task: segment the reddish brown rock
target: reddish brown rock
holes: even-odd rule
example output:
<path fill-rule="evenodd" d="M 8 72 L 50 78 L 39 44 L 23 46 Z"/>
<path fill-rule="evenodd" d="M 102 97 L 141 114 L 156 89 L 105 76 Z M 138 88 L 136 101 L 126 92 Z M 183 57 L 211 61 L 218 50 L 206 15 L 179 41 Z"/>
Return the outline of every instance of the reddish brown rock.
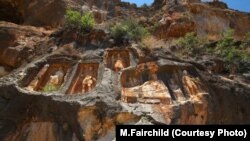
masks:
<path fill-rule="evenodd" d="M 188 4 L 184 4 L 180 3 L 176 4 L 172 1 L 167 2 L 162 0 L 162 1 L 155 2 L 154 6 L 159 8 L 155 10 L 161 9 L 158 13 L 158 11 L 154 14 L 153 21 L 157 23 L 161 22 L 156 30 L 155 35 L 163 39 L 168 39 L 174 37 L 180 37 L 184 35 L 189 32 L 195 32 L 201 36 L 206 36 L 212 40 L 217 40 L 221 37 L 221 33 L 226 31 L 229 29 L 235 29 L 235 38 L 240 39 L 249 31 L 250 27 L 250 16 L 246 13 L 236 11 L 229 9 L 221 2 L 209 3 L 192 2 Z"/>
<path fill-rule="evenodd" d="M 31 57 L 32 53 L 35 49 L 35 45 L 36 46 L 38 42 L 44 40 L 50 33 L 50 31 L 47 31 L 42 28 L 38 28 L 30 26 L 22 26 L 11 23 L 4 22 L 0 22 L 0 37 L 4 38 L 0 38 L 0 42 L 1 46 L 0 51 L 0 64 L 12 67 L 14 68 L 22 64 L 23 61 Z"/>

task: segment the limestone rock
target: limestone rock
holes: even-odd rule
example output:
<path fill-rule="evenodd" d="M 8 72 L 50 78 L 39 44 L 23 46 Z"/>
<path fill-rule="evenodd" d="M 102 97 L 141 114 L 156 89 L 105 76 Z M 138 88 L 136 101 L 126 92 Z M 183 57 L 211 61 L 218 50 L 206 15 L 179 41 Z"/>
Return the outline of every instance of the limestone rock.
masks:
<path fill-rule="evenodd" d="M 129 16 L 136 18 L 140 23 L 150 28 L 154 27 L 156 36 L 163 39 L 175 39 L 184 35 L 188 32 L 196 32 L 198 36 L 208 35 L 210 39 L 218 40 L 221 32 L 233 27 L 236 29 L 236 38 L 240 39 L 250 29 L 249 15 L 222 7 L 209 5 L 198 0 L 156 0 L 152 7 L 142 9 L 128 3 L 124 3 L 119 0 L 87 0 L 83 1 L 77 0 L 32 0 L 0 0 L 0 17 L 5 20 L 12 18 L 12 22 L 41 26 L 46 26 L 46 28 L 15 24 L 7 22 L 0 22 L 0 126 L 0 140 L 7 141 L 84 141 L 107 141 L 115 139 L 115 125 L 120 124 L 242 124 L 250 124 L 250 86 L 246 74 L 236 74 L 231 77 L 224 74 L 224 61 L 219 59 L 210 57 L 209 54 L 203 55 L 196 58 L 189 56 L 183 60 L 171 53 L 182 48 L 175 47 L 168 49 L 168 43 L 163 40 L 157 48 L 141 48 L 139 42 L 116 47 L 111 36 L 105 27 L 107 23 L 111 25 Z M 57 26 L 63 23 L 65 8 L 92 10 L 98 24 L 92 31 L 83 34 L 78 31 Z M 50 31 L 48 26 L 55 28 L 56 32 Z M 152 39 L 152 46 L 157 46 Z"/>
<path fill-rule="evenodd" d="M 0 38 L 1 47 L 0 50 L 0 64 L 15 68 L 16 67 L 22 64 L 23 61 L 28 59 L 33 56 L 32 55 L 32 51 L 34 51 L 36 46 L 37 42 L 44 40 L 42 39 L 44 38 L 50 34 L 50 32 L 48 32 L 42 28 L 38 28 L 29 26 L 22 26 L 11 23 L 5 22 L 0 22 Z"/>
<path fill-rule="evenodd" d="M 220 33 L 224 32 L 231 28 L 231 29 L 235 29 L 235 34 L 236 32 L 235 39 L 241 39 L 246 34 L 250 27 L 249 25 L 250 19 L 247 13 L 235 11 L 227 8 L 224 4 L 220 2 L 204 3 L 196 2 L 192 2 L 187 5 L 178 4 L 178 0 L 176 5 L 174 1 L 167 1 L 161 0 L 163 1 L 155 1 L 153 5 L 156 10 L 160 9 L 163 10 L 155 13 L 152 21 L 161 23 L 156 30 L 155 35 L 161 38 L 166 39 L 174 37 L 179 37 L 184 35 L 189 32 L 196 32 L 198 35 L 203 36 L 207 35 L 209 39 L 214 40 L 221 38 Z M 239 20 L 233 20 L 237 18 Z M 212 8 L 215 6 L 216 8 Z"/>

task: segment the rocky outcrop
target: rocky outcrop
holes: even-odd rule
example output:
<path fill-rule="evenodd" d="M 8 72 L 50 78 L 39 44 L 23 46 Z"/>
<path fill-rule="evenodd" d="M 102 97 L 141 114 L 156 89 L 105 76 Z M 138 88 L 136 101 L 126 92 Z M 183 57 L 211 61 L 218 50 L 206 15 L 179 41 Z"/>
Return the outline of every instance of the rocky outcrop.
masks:
<path fill-rule="evenodd" d="M 155 35 L 162 39 L 166 39 L 174 37 L 180 37 L 184 35 L 189 32 L 195 32 L 201 36 L 208 36 L 208 38 L 212 40 L 216 40 L 220 38 L 220 34 L 230 29 L 234 29 L 236 34 L 235 37 L 237 39 L 242 39 L 247 32 L 250 28 L 249 24 L 250 20 L 250 16 L 246 13 L 236 11 L 228 9 L 226 6 L 220 6 L 226 4 L 219 2 L 213 2 L 208 4 L 199 2 L 189 3 L 180 3 L 174 4 L 176 3 L 170 1 L 164 2 L 156 1 L 153 5 L 153 7 L 159 7 L 156 11 L 157 14 L 154 15 L 154 21 L 159 23 L 158 27 L 156 28 Z M 159 8 L 162 10 L 158 10 Z"/>
<path fill-rule="evenodd" d="M 24 62 L 22 61 L 28 61 L 33 57 L 32 54 L 34 55 L 36 49 L 36 45 L 42 41 L 46 40 L 46 35 L 47 37 L 50 33 L 50 32 L 43 29 L 44 28 L 39 28 L 28 26 L 21 26 L 11 23 L 4 22 L 0 22 L 0 42 L 1 46 L 0 51 L 0 64 L 6 66 L 10 67 L 15 68 L 19 66 Z"/>
<path fill-rule="evenodd" d="M 175 14 L 171 14 L 167 17 L 165 17 L 159 21 L 162 23 L 157 27 L 155 31 L 155 35 L 159 38 L 163 39 L 172 38 L 176 38 L 185 36 L 185 34 L 191 32 L 195 32 L 196 30 L 196 23 L 188 18 L 183 16 L 188 16 L 186 15 L 182 15 L 182 13 L 173 13 Z"/>
<path fill-rule="evenodd" d="M 38 26 L 56 26 L 63 22 L 62 21 L 64 16 L 65 10 L 67 8 L 67 4 L 66 1 L 62 0 L 38 0 L 34 1 L 30 0 L 26 1 L 22 0 L 12 0 L 4 1 L 6 0 L 2 0 L 0 1 L 6 5 L 2 5 L 0 6 L 4 6 L 3 20 L 9 21 L 7 20 L 9 20 L 13 22 L 17 21 L 17 23 L 21 23 Z M 12 21 L 12 19 L 7 15 L 11 15 L 15 16 Z M 8 10 L 8 9 L 12 9 L 13 10 Z M 5 16 L 4 12 L 5 13 L 7 14 Z"/>
<path fill-rule="evenodd" d="M 225 9 L 229 8 L 228 7 L 227 4 L 219 1 L 214 1 L 212 2 L 208 2 L 208 4 L 214 7 Z"/>
<path fill-rule="evenodd" d="M 169 1 L 163 0 L 155 0 L 150 11 L 147 11 L 139 9 L 135 6 L 121 2 L 120 0 L 104 1 L 97 0 L 93 1 L 72 1 L 58 0 L 54 1 L 50 0 L 46 0 L 30 2 L 25 2 L 22 0 L 11 0 L 5 1 L 1 0 L 3 7 L 1 9 L 2 19 L 7 21 L 9 20 L 15 22 L 38 26 L 56 27 L 59 25 L 63 25 L 65 12 L 66 8 L 71 8 L 81 10 L 84 5 L 89 7 L 89 8 L 93 13 L 97 23 L 102 23 L 108 19 L 120 17 L 126 18 L 129 15 L 139 19 L 142 17 L 148 17 L 149 25 L 157 25 L 155 33 L 160 38 L 165 39 L 184 36 L 187 32 L 196 32 L 202 36 L 208 35 L 209 39 L 218 39 L 221 32 L 223 32 L 231 28 L 236 30 L 236 38 L 242 38 L 249 29 L 249 14 L 227 9 L 226 4 L 219 2 L 203 3 L 199 0 L 173 0 Z M 152 18 L 148 16 L 150 14 Z M 238 19 L 237 21 L 233 19 Z M 12 12 L 5 12 L 10 11 Z"/>
<path fill-rule="evenodd" d="M 18 23 L 23 23 L 23 17 L 24 19 L 23 14 L 18 7 L 18 1 L 16 2 L 9 0 L 1 0 L 0 3 L 0 21 L 5 21 L 17 23 L 20 24 Z"/>
<path fill-rule="evenodd" d="M 241 39 L 248 32 L 250 28 L 250 17 L 248 14 L 235 11 L 227 9 L 213 8 L 209 6 L 200 4 L 191 4 L 193 5 L 189 5 L 189 9 L 193 16 L 195 22 L 197 26 L 196 30 L 198 34 L 203 35 L 208 35 L 209 38 L 215 40 L 219 38 L 220 38 L 220 33 L 227 31 L 229 29 L 234 29 L 236 34 L 235 33 L 235 38 L 237 39 Z"/>
<path fill-rule="evenodd" d="M 0 10 L 1 8 L 0 20 L 14 22 L 14 23 L 30 25 L 37 26 L 44 26 L 49 28 L 54 27 L 65 24 L 64 23 L 64 17 L 66 9 L 70 9 L 71 8 L 81 10 L 81 8 L 84 4 L 89 6 L 90 8 L 95 7 L 97 7 L 97 9 L 93 10 L 94 15 L 97 23 L 101 23 L 102 22 L 106 19 L 107 11 L 112 11 L 117 4 L 120 3 L 120 0 L 111 0 L 113 1 L 108 0 L 104 1 L 96 0 L 92 1 L 88 0 L 84 1 L 77 1 L 69 0 L 71 1 L 63 0 L 34 0 L 36 1 L 30 0 L 27 1 L 23 0 L 0 0 Z"/>
<path fill-rule="evenodd" d="M 11 76 L 2 78 L 0 80 L 0 111 L 1 123 L 3 123 L 0 129 L 2 131 L 1 140 L 11 141 L 26 140 L 41 140 L 47 139 L 52 140 L 85 140 L 89 141 L 96 140 L 112 140 L 115 136 L 114 130 L 116 124 L 132 124 L 141 123 L 145 117 L 153 124 L 203 124 L 226 123 L 249 123 L 249 113 L 249 102 L 250 87 L 229 80 L 222 77 L 216 77 L 206 72 L 200 71 L 190 64 L 182 61 L 176 61 L 160 58 L 155 61 L 147 61 L 137 57 L 143 57 L 142 50 L 130 48 L 124 49 L 110 48 L 106 50 L 84 51 L 82 56 L 78 58 L 62 55 L 51 55 L 38 60 L 15 72 Z M 146 56 L 156 58 L 157 54 L 163 53 L 155 50 L 153 54 Z M 117 62 L 124 64 L 122 68 L 116 69 Z M 58 89 L 50 89 L 57 86 Z M 233 101 L 237 98 L 237 102 Z"/>
<path fill-rule="evenodd" d="M 214 114 L 209 114 L 208 119 L 208 123 L 211 124 L 230 124 L 233 122 L 236 124 L 244 124 L 240 121 L 246 121 L 246 123 L 250 123 L 248 118 L 250 114 L 248 111 L 249 111 L 247 107 L 250 106 L 248 101 L 250 98 L 249 96 L 250 92 L 250 88 L 249 84 L 240 83 L 234 80 L 229 79 L 223 76 L 210 76 L 212 75 L 205 76 L 206 74 L 204 76 L 204 77 L 209 85 L 210 85 L 211 91 L 213 91 L 214 92 L 210 94 L 211 100 L 210 98 L 209 109 L 209 113 L 213 113 Z"/>
<path fill-rule="evenodd" d="M 241 78 L 237 75 L 231 77 L 221 74 L 225 70 L 223 61 L 219 59 L 205 56 L 199 57 L 199 61 L 182 60 L 175 56 L 166 48 L 149 49 L 141 48 L 135 43 L 124 46 L 115 46 L 108 32 L 99 26 L 87 33 L 82 33 L 65 27 L 61 28 L 52 34 L 50 30 L 29 26 L 23 26 L 5 22 L 0 22 L 0 76 L 5 76 L 0 78 L 0 140 L 7 141 L 90 141 L 113 140 L 115 136 L 115 125 L 122 124 L 250 124 L 249 102 L 250 98 L 250 91 L 249 80 Z M 197 0 L 186 1 L 182 0 L 163 0 L 155 1 L 152 8 L 143 10 L 127 3 L 122 3 L 118 0 L 109 1 L 95 0 L 79 1 L 49 0 L 33 1 L 9 0 L 4 2 L 6 7 L 2 11 L 13 9 L 13 13 L 5 14 L 7 19 L 13 15 L 13 22 L 22 22 L 33 25 L 57 26 L 63 22 L 62 14 L 67 6 L 80 10 L 85 3 L 90 11 L 96 10 L 94 16 L 99 24 L 112 17 L 111 23 L 129 15 L 142 18 L 141 22 L 147 21 L 147 26 L 151 26 L 153 22 L 160 23 L 155 33 L 159 38 L 167 39 L 184 36 L 188 32 L 195 32 L 199 35 L 209 35 L 210 40 L 219 38 L 219 33 L 232 27 L 236 29 L 237 37 L 240 38 L 245 32 L 249 31 L 249 15 L 215 6 L 210 6 Z M 46 14 L 52 10 L 54 12 L 46 18 Z M 236 22 L 233 18 L 242 17 Z M 40 6 L 46 2 L 44 9 Z"/>

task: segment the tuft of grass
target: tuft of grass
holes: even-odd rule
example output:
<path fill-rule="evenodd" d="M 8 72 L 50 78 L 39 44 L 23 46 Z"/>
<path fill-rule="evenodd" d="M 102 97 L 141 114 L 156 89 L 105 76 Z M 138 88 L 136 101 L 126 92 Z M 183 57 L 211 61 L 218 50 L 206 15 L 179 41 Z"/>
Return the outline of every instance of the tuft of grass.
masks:
<path fill-rule="evenodd" d="M 59 86 L 56 86 L 51 84 L 47 84 L 43 89 L 42 92 L 50 92 L 57 91 L 59 88 Z"/>
<path fill-rule="evenodd" d="M 151 36 L 149 36 L 147 37 L 142 40 L 142 44 L 146 47 L 149 48 L 153 48 L 155 45 L 157 41 L 155 37 Z"/>

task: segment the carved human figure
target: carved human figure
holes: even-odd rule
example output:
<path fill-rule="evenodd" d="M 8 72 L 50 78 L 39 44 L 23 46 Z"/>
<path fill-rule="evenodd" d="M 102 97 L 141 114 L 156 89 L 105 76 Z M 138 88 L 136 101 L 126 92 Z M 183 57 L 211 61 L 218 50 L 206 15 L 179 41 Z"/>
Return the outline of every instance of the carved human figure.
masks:
<path fill-rule="evenodd" d="M 117 58 L 115 63 L 114 66 L 115 71 L 117 72 L 124 68 L 124 63 L 122 59 L 120 54 L 117 54 Z"/>
<path fill-rule="evenodd" d="M 58 85 L 62 84 L 64 79 L 64 72 L 62 67 L 58 68 L 60 69 L 55 73 L 55 76 L 59 77 L 58 78 Z"/>
<path fill-rule="evenodd" d="M 169 82 L 169 85 L 173 92 L 173 93 L 178 100 L 184 100 L 184 96 L 182 91 L 180 87 L 178 85 L 175 79 L 173 78 L 171 78 Z"/>
<path fill-rule="evenodd" d="M 92 90 L 96 82 L 96 80 L 93 76 L 89 75 L 88 75 L 83 79 L 82 84 L 82 93 L 88 92 Z"/>
<path fill-rule="evenodd" d="M 50 65 L 49 64 L 45 64 L 47 65 L 43 65 L 45 66 L 39 71 L 37 75 L 29 84 L 26 88 L 28 88 L 26 89 L 32 91 L 36 89 L 39 84 L 38 84 L 40 80 L 44 75 L 48 69 Z"/>
<path fill-rule="evenodd" d="M 179 89 L 179 86 L 178 86 L 173 78 L 171 78 L 170 81 L 169 85 L 172 90 L 176 90 Z"/>
<path fill-rule="evenodd" d="M 53 91 L 58 89 L 58 88 L 62 83 L 64 79 L 64 74 L 63 69 L 61 66 L 58 71 L 55 72 L 55 74 L 50 76 L 50 78 L 45 87 L 48 91 Z"/>
<path fill-rule="evenodd" d="M 183 82 L 185 86 L 185 87 L 190 95 L 194 95 L 199 93 L 200 92 L 199 88 L 195 82 L 194 78 L 193 78 L 189 76 L 187 71 L 185 69 L 183 72 Z"/>

